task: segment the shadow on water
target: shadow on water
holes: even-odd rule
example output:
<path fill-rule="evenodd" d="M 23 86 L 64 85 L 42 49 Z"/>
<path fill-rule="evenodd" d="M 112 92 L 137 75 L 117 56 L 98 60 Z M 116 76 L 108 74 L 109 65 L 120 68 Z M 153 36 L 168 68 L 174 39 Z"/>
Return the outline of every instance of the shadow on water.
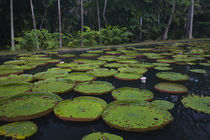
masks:
<path fill-rule="evenodd" d="M 206 140 L 210 139 L 210 115 L 194 111 L 194 110 L 185 108 L 182 104 L 181 101 L 183 95 L 170 94 L 157 92 L 154 88 L 154 85 L 163 81 L 155 77 L 155 73 L 159 71 L 153 69 L 149 69 L 145 75 L 147 78 L 147 83 L 143 84 L 140 80 L 134 81 L 124 81 L 118 80 L 112 77 L 110 78 L 99 78 L 96 80 L 106 81 L 111 83 L 117 88 L 124 87 L 128 87 L 145 88 L 152 91 L 154 94 L 154 99 L 160 99 L 170 101 L 174 103 L 175 107 L 170 111 L 174 119 L 172 123 L 162 129 L 156 131 L 150 132 L 141 133 L 131 132 L 127 132 L 119 130 L 112 128 L 104 123 L 102 119 L 92 122 L 69 122 L 58 119 L 53 113 L 53 112 L 46 116 L 32 120 L 37 124 L 39 128 L 36 134 L 29 138 L 31 140 L 80 140 L 83 136 L 96 131 L 107 132 L 115 134 L 122 136 L 126 140 L 151 140 L 156 139 L 169 140 Z M 179 72 L 190 75 L 190 81 L 181 83 L 188 87 L 190 93 L 202 94 L 208 96 L 210 95 L 210 68 L 202 66 L 189 66 L 171 65 L 174 69 L 171 71 Z M 73 91 L 60 96 L 64 99 L 72 99 L 79 96 L 85 96 Z M 24 72 L 34 74 L 41 71 L 45 71 L 49 68 L 56 66 L 53 64 L 49 64 L 51 65 L 39 67 L 34 70 L 30 71 Z M 200 74 L 190 73 L 188 70 L 192 68 L 203 68 L 207 70 L 207 74 L 204 75 Z M 101 98 L 108 102 L 114 101 L 110 93 L 106 95 L 95 96 Z M 11 60 L 14 58 L 2 58 L 0 61 L 0 65 L 5 61 Z M 71 62 L 72 58 L 70 59 L 60 59 L 66 62 Z M 0 137 L 1 140 L 4 137 Z M 76 54 L 79 55 L 78 51 Z"/>

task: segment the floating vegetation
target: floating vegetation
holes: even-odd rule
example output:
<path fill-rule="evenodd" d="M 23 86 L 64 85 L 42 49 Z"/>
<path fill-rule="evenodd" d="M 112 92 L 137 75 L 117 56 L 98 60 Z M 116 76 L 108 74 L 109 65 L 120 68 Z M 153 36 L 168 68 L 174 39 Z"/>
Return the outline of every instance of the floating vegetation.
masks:
<path fill-rule="evenodd" d="M 148 69 L 141 67 L 143 68 L 137 68 L 125 67 L 121 67 L 117 69 L 119 70 L 118 71 L 125 73 L 132 73 L 143 74 L 148 71 L 146 70 Z"/>
<path fill-rule="evenodd" d="M 210 63 L 199 63 L 200 65 L 210 67 Z"/>
<path fill-rule="evenodd" d="M 127 81 L 132 80 L 139 80 L 142 76 L 143 78 L 143 75 L 134 73 L 125 73 L 121 72 L 116 74 L 113 76 L 117 79 L 122 80 L 129 80 Z"/>
<path fill-rule="evenodd" d="M 116 56 L 104 55 L 97 58 L 99 60 L 111 62 L 112 61 L 117 61 L 118 59 Z"/>
<path fill-rule="evenodd" d="M 79 55 L 81 56 L 79 57 L 98 57 L 99 55 L 95 53 L 84 53 Z"/>
<path fill-rule="evenodd" d="M 197 111 L 205 113 L 210 114 L 210 96 L 200 96 L 193 94 L 191 95 L 186 96 L 188 97 L 183 97 L 182 102 L 185 107 L 190 108 Z"/>
<path fill-rule="evenodd" d="M 71 121 L 75 121 L 84 122 L 93 121 L 99 119 L 106 105 L 106 102 L 103 100 L 99 98 L 86 96 L 81 96 L 83 97 L 79 97 L 72 99 L 74 100 L 65 100 L 56 105 L 55 109 L 54 107 L 54 112 L 57 117 L 63 120 Z"/>
<path fill-rule="evenodd" d="M 110 92 L 114 89 L 114 86 L 110 83 L 103 81 L 92 81 L 90 82 L 84 82 L 77 85 L 74 90 L 80 93 L 87 95 L 99 95 L 106 94 Z"/>
<path fill-rule="evenodd" d="M 121 52 L 115 51 L 106 51 L 105 53 L 109 55 L 117 55 L 121 54 Z"/>
<path fill-rule="evenodd" d="M 44 80 L 54 78 L 60 78 L 68 76 L 69 74 L 70 73 L 66 72 L 58 70 L 59 71 L 54 71 L 40 72 L 34 75 L 34 78 L 38 80 Z"/>
<path fill-rule="evenodd" d="M 14 139 L 25 139 L 31 136 L 37 132 L 38 128 L 38 126 L 34 123 L 30 121 L 24 121 L 20 122 L 15 122 L 7 124 L 0 126 L 0 135 L 3 135 L 7 137 L 12 137 Z"/>
<path fill-rule="evenodd" d="M 138 63 L 138 61 L 134 59 L 126 59 L 122 60 L 117 60 L 118 63 L 127 64 L 134 64 Z"/>
<path fill-rule="evenodd" d="M 175 105 L 171 102 L 163 100 L 155 100 L 151 102 L 151 106 L 154 107 L 155 107 L 162 110 L 169 110 L 173 108 L 174 106 Z"/>
<path fill-rule="evenodd" d="M 124 67 L 128 66 L 128 64 L 114 63 L 108 63 L 110 64 L 106 64 L 105 67 L 112 68 L 117 68 Z"/>
<path fill-rule="evenodd" d="M 94 53 L 98 54 L 99 53 L 103 53 L 103 51 L 101 50 L 89 50 L 91 51 L 87 51 L 87 53 Z"/>
<path fill-rule="evenodd" d="M 87 72 L 97 77 L 108 77 L 112 76 L 117 73 L 117 71 L 113 69 L 99 68 L 100 69 L 95 69 L 91 71 Z"/>
<path fill-rule="evenodd" d="M 20 69 L 8 68 L 5 67 L 4 69 L 4 67 L 0 67 L 0 77 L 3 76 L 7 76 L 11 74 L 22 74 L 23 72 L 24 71 Z"/>
<path fill-rule="evenodd" d="M 153 69 L 155 69 L 160 71 L 171 70 L 174 68 L 168 67 L 158 66 Z"/>
<path fill-rule="evenodd" d="M 66 79 L 47 79 L 47 80 L 35 82 L 33 88 L 32 87 L 32 92 L 47 93 L 52 93 L 59 94 L 66 93 L 72 90 L 74 86 L 74 82 L 65 80 Z"/>
<path fill-rule="evenodd" d="M 134 67 L 147 68 L 153 68 L 155 66 L 151 63 L 139 63 L 135 64 L 129 64 L 129 66 Z"/>
<path fill-rule="evenodd" d="M 156 130 L 161 128 L 170 123 L 173 119 L 173 118 L 169 112 L 165 110 L 161 110 L 150 107 L 147 102 L 133 102 L 119 101 L 117 102 L 113 102 L 109 104 L 108 105 L 105 109 L 102 115 L 102 117 L 105 122 L 112 127 L 123 130 L 127 131 L 142 132 Z"/>
<path fill-rule="evenodd" d="M 185 81 L 189 80 L 189 76 L 188 75 L 184 75 L 180 73 L 172 72 L 158 72 L 157 74 L 156 72 L 156 77 L 160 78 L 160 79 L 169 81 L 174 82 Z"/>
<path fill-rule="evenodd" d="M 56 104 L 62 100 L 60 97 L 54 94 L 40 93 L 23 93 L 21 94 L 20 94 L 8 97 L 0 100 L 0 120 L 3 121 L 13 121 L 28 120 L 41 117 L 51 112 Z"/>
<path fill-rule="evenodd" d="M 99 65 L 89 64 L 79 64 L 81 65 L 73 66 L 70 68 L 74 71 L 88 71 L 101 67 Z"/>
<path fill-rule="evenodd" d="M 91 74 L 90 74 L 83 72 L 72 72 L 74 73 L 70 73 L 67 77 L 64 78 L 66 79 L 77 82 L 82 82 L 91 81 L 96 79 L 96 77 Z"/>
<path fill-rule="evenodd" d="M 58 57 L 65 58 L 72 58 L 76 56 L 77 55 L 71 54 L 61 54 L 63 55 L 58 55 Z"/>
<path fill-rule="evenodd" d="M 172 63 L 176 63 L 176 61 L 171 59 L 158 59 L 157 62 L 162 63 L 167 63 L 171 64 Z"/>
<path fill-rule="evenodd" d="M 188 89 L 183 85 L 175 83 L 170 83 L 162 82 L 164 83 L 159 83 L 155 85 L 155 89 L 161 92 L 172 93 L 176 94 L 180 94 L 187 93 L 188 91 Z"/>
<path fill-rule="evenodd" d="M 28 74 L 16 75 L 12 75 L 14 74 L 4 77 L 0 77 L 0 85 L 10 84 L 11 83 L 26 82 L 32 82 L 34 79 L 32 74 Z"/>
<path fill-rule="evenodd" d="M 127 87 L 121 87 L 123 88 L 119 88 L 112 91 L 112 95 L 114 99 L 119 100 L 133 100 L 144 101 L 148 101 L 152 100 L 154 95 L 153 94 L 151 91 L 144 89 L 135 88 Z"/>
<path fill-rule="evenodd" d="M 193 69 L 189 70 L 190 72 L 203 74 L 207 73 L 205 69 Z"/>
<path fill-rule="evenodd" d="M 167 63 L 166 63 L 151 63 L 155 66 L 162 66 L 167 67 L 171 65 Z"/>
<path fill-rule="evenodd" d="M 117 135 L 104 132 L 95 132 L 90 134 L 89 134 L 83 137 L 82 136 L 82 140 L 123 140 L 123 138 Z"/>
<path fill-rule="evenodd" d="M 74 62 L 70 62 L 72 63 L 62 63 L 56 64 L 57 67 L 62 68 L 69 68 L 73 67 L 78 66 L 78 63 Z"/>

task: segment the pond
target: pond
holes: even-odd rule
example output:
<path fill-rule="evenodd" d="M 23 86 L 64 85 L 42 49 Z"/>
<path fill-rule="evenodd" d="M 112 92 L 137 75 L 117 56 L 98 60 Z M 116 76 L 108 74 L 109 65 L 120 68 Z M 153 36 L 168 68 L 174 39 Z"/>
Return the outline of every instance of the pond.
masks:
<path fill-rule="evenodd" d="M 182 44 L 175 46 L 166 45 L 138 47 L 126 47 L 107 49 L 98 49 L 96 52 L 92 51 L 59 52 L 61 54 L 73 54 L 76 56 L 70 57 L 62 57 L 57 54 L 51 54 L 48 56 L 52 59 L 57 59 L 64 62 L 64 64 L 72 62 L 73 60 L 85 62 L 87 60 L 96 60 L 100 58 L 104 59 L 107 64 L 100 65 L 101 68 L 106 68 L 110 69 L 107 65 L 109 63 L 113 63 L 124 64 L 120 67 L 127 67 L 128 65 L 133 69 L 136 64 L 143 64 L 152 65 L 152 68 L 147 68 L 147 71 L 141 75 L 146 77 L 146 83 L 143 83 L 139 77 L 137 80 L 120 80 L 113 76 L 109 77 L 97 77 L 96 81 L 105 81 L 111 83 L 115 88 L 128 87 L 146 89 L 152 91 L 154 94 L 153 100 L 165 100 L 174 103 L 174 107 L 169 111 L 173 117 L 173 121 L 169 124 L 159 130 L 147 132 L 128 132 L 111 127 L 104 122 L 102 118 L 91 122 L 74 122 L 61 120 L 52 112 L 49 114 L 40 118 L 31 120 L 38 125 L 38 132 L 29 138 L 31 140 L 47 140 L 45 139 L 56 140 L 60 139 L 63 140 L 79 140 L 84 136 L 94 132 L 107 132 L 121 136 L 126 140 L 135 140 L 139 139 L 144 140 L 152 139 L 177 140 L 184 139 L 195 140 L 200 139 L 205 140 L 210 139 L 210 115 L 207 113 L 199 112 L 193 109 L 185 107 L 182 103 L 183 96 L 186 96 L 193 93 L 197 95 L 208 96 L 210 95 L 210 59 L 209 52 L 210 48 L 208 43 L 206 43 L 208 47 L 204 47 L 200 46 L 200 43 L 193 43 L 191 44 Z M 154 76 L 160 72 L 175 72 L 190 76 L 186 81 L 175 82 L 182 85 L 188 88 L 188 93 L 184 94 L 165 93 L 155 89 L 154 86 L 159 83 L 168 81 Z M 24 70 L 24 74 L 36 74 L 45 71 L 56 66 L 58 64 L 52 63 L 46 65 L 38 66 L 34 69 L 30 70 Z M 73 99 L 76 97 L 83 96 L 85 95 L 74 91 L 70 91 L 70 92 L 58 95 L 64 99 Z M 102 99 L 109 103 L 114 100 L 110 92 L 108 94 L 98 95 L 90 95 Z M 20 58 L 20 56 L 8 56 L 4 57 L 1 57 L 0 64 L 2 65 L 7 61 L 16 60 Z M 158 70 L 157 66 L 161 66 L 169 63 L 171 70 Z M 205 70 L 205 73 L 199 73 L 191 72 L 192 69 L 200 69 Z M 91 54 L 99 54 L 91 57 L 87 57 L 86 53 Z M 7 123 L 1 121 L 0 124 L 2 125 Z M 118 68 L 112 68 L 112 69 L 119 70 Z M 165 60 L 173 60 L 168 62 Z M 70 73 L 74 73 L 73 69 Z M 173 76 L 169 76 L 170 80 Z M 135 116 L 131 112 L 131 116 Z M 2 135 L 0 139 L 4 139 Z M 37 80 L 32 83 L 38 82 Z M 203 66 L 202 63 L 206 63 Z M 82 60 L 78 59 L 82 58 Z M 175 79 L 179 77 L 175 77 Z"/>

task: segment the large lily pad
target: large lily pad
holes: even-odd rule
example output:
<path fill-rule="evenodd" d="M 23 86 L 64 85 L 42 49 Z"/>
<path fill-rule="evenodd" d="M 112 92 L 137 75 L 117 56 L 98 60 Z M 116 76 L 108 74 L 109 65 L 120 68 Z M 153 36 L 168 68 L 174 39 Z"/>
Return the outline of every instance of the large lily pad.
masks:
<path fill-rule="evenodd" d="M 77 85 L 74 90 L 80 93 L 82 93 L 88 95 L 100 95 L 105 94 L 111 92 L 114 88 L 114 86 L 110 83 L 103 81 L 93 81 L 89 82 L 84 82 Z"/>
<path fill-rule="evenodd" d="M 105 67 L 111 68 L 115 68 L 124 67 L 128 66 L 128 64 L 114 63 L 108 63 L 110 64 L 106 64 Z"/>
<path fill-rule="evenodd" d="M 148 106 L 146 102 L 133 102 L 117 101 L 119 102 L 114 102 L 109 104 L 105 109 L 102 115 L 103 120 L 109 125 L 112 127 L 123 130 L 128 131 L 142 132 L 155 130 L 159 129 L 163 127 L 171 122 L 173 118 L 169 112 L 164 110 L 159 111 L 161 110 Z"/>
<path fill-rule="evenodd" d="M 89 121 L 93 121 L 100 118 L 102 112 L 106 105 L 106 102 L 103 100 L 99 98 L 86 96 L 81 96 L 83 97 L 79 97 L 72 99 L 74 100 L 65 100 L 61 102 L 54 108 L 54 112 L 57 117 L 63 120 L 72 121 L 85 121 L 85 122 Z"/>
<path fill-rule="evenodd" d="M 143 75 L 134 73 L 125 73 L 121 72 L 116 74 L 113 76 L 117 79 L 122 80 L 129 80 L 127 81 L 134 80 L 139 80 L 142 76 L 143 78 Z"/>
<path fill-rule="evenodd" d="M 103 132 L 96 132 L 89 134 L 83 137 L 82 136 L 82 140 L 123 140 L 123 137 L 121 137 L 117 135 Z"/>
<path fill-rule="evenodd" d="M 99 68 L 100 69 L 95 69 L 91 71 L 87 72 L 97 77 L 108 77 L 112 76 L 117 73 L 117 71 L 113 69 Z"/>
<path fill-rule="evenodd" d="M 51 93 L 60 94 L 68 92 L 72 90 L 74 86 L 74 82 L 69 81 L 62 79 L 47 79 L 47 80 L 35 82 L 33 88 L 32 87 L 32 92 L 48 93 Z"/>
<path fill-rule="evenodd" d="M 58 57 L 65 58 L 71 58 L 76 56 L 73 54 L 61 54 L 63 55 L 58 55 Z"/>
<path fill-rule="evenodd" d="M 30 121 L 24 121 L 22 122 L 16 122 L 7 124 L 0 126 L 0 135 L 3 135 L 7 137 L 12 137 L 14 139 L 25 139 L 31 136 L 37 132 L 38 128 L 36 124 Z"/>
<path fill-rule="evenodd" d="M 153 69 L 155 69 L 161 71 L 172 70 L 174 68 L 168 67 L 158 66 Z"/>
<path fill-rule="evenodd" d="M 92 70 L 100 67 L 98 66 L 100 65 L 88 64 L 79 64 L 81 65 L 73 66 L 70 68 L 74 71 L 87 71 Z"/>
<path fill-rule="evenodd" d="M 169 110 L 173 108 L 174 106 L 175 105 L 171 102 L 163 100 L 155 100 L 151 102 L 151 106 L 154 107 L 155 107 L 162 110 Z"/>
<path fill-rule="evenodd" d="M 193 109 L 197 111 L 199 111 L 205 113 L 210 114 L 210 96 L 200 96 L 196 95 L 192 94 L 194 95 L 188 95 L 187 97 L 183 97 L 182 102 L 185 107 Z"/>
<path fill-rule="evenodd" d="M 142 74 L 148 71 L 147 70 L 146 68 L 138 68 L 124 67 L 120 67 L 122 68 L 118 68 L 118 71 L 125 73 L 133 73 Z"/>
<path fill-rule="evenodd" d="M 0 67 L 0 77 L 3 76 L 7 76 L 11 74 L 22 74 L 23 72 L 23 70 L 21 69 L 8 68 L 4 68 Z"/>
<path fill-rule="evenodd" d="M 13 83 L 22 82 L 30 82 L 34 80 L 34 79 L 32 74 L 27 74 L 17 75 L 13 75 L 13 74 L 6 77 L 0 77 L 0 85 Z"/>
<path fill-rule="evenodd" d="M 161 82 L 163 83 L 159 83 L 155 85 L 155 89 L 161 92 L 172 93 L 176 94 L 187 93 L 188 91 L 187 87 L 186 87 L 183 85 L 175 83 Z"/>
<path fill-rule="evenodd" d="M 192 70 L 188 70 L 191 72 L 203 74 L 207 73 L 205 69 L 190 69 Z"/>
<path fill-rule="evenodd" d="M 82 82 L 91 81 L 96 79 L 96 77 L 91 74 L 90 74 L 83 72 L 72 72 L 74 73 L 70 73 L 67 77 L 64 78 L 67 79 L 77 82 Z"/>
<path fill-rule="evenodd" d="M 51 112 L 56 104 L 62 100 L 60 97 L 54 94 L 44 93 L 24 93 L 20 94 L 8 97 L 0 100 L 0 120 L 3 121 L 13 121 L 28 120 L 40 117 L 45 115 Z"/>
<path fill-rule="evenodd" d="M 79 57 L 98 57 L 99 55 L 95 53 L 84 53 L 79 55 L 81 56 Z"/>
<path fill-rule="evenodd" d="M 160 78 L 161 79 L 173 82 L 184 81 L 185 81 L 189 80 L 189 76 L 188 75 L 184 75 L 180 73 L 172 72 L 158 72 L 157 74 L 156 72 L 156 77 Z"/>
<path fill-rule="evenodd" d="M 52 78 L 60 78 L 68 76 L 70 74 L 68 72 L 58 71 L 49 71 L 45 72 L 40 72 L 34 75 L 34 78 L 40 80 L 44 80 Z"/>
<path fill-rule="evenodd" d="M 78 65 L 78 63 L 74 62 L 70 62 L 72 63 L 62 63 L 56 64 L 57 67 L 62 68 L 70 68 Z"/>
<path fill-rule="evenodd" d="M 26 92 L 31 90 L 32 89 L 32 85 L 31 83 L 23 82 L 21 83 L 12 83 L 8 84 L 0 85 L 0 98 L 4 98 L 9 96 L 18 94 Z"/>
<path fill-rule="evenodd" d="M 151 91 L 144 89 L 135 88 L 127 87 L 121 87 L 123 88 L 119 88 L 112 91 L 112 95 L 114 99 L 119 100 L 133 100 L 144 101 L 148 101 L 152 100 L 154 95 L 153 94 Z"/>

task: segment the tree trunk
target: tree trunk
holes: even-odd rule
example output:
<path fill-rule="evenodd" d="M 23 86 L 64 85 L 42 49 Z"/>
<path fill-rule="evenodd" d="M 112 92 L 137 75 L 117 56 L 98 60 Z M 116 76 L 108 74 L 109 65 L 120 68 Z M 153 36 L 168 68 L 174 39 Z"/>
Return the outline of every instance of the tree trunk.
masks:
<path fill-rule="evenodd" d="M 105 15 L 106 13 L 107 0 L 105 0 L 104 5 L 103 14 L 103 18 L 105 22 L 106 25 L 108 25 L 108 23 Z"/>
<path fill-rule="evenodd" d="M 141 23 L 139 25 L 140 27 L 139 40 L 142 40 L 142 33 L 143 21 L 142 17 L 141 16 L 139 22 Z"/>
<path fill-rule="evenodd" d="M 172 21 L 173 15 L 175 10 L 176 2 L 174 2 L 171 12 L 171 14 L 169 18 L 167 26 L 164 31 L 164 33 L 162 37 L 163 40 L 166 40 L 168 37 L 168 32 Z"/>
<path fill-rule="evenodd" d="M 100 9 L 98 0 L 96 0 L 97 10 L 98 24 L 98 29 L 100 32 L 101 27 L 100 14 Z M 100 46 L 102 43 L 100 39 L 100 41 Z"/>
<path fill-rule="evenodd" d="M 15 50 L 14 45 L 14 26 L 13 13 L 13 0 L 10 0 L 10 7 L 11 21 L 11 49 L 14 51 Z"/>
<path fill-rule="evenodd" d="M 84 13 L 83 4 L 83 0 L 81 0 L 81 35 L 82 33 L 81 40 L 81 46 L 84 47 L 83 36 L 83 34 L 82 34 L 84 30 L 83 26 L 84 24 Z"/>
<path fill-rule="evenodd" d="M 36 41 L 36 46 L 37 50 L 39 50 L 38 37 L 36 30 L 36 23 L 34 13 L 33 4 L 32 0 L 30 0 L 31 9 L 32 15 L 32 17 L 34 29 L 36 33 L 35 35 L 36 39 L 37 43 Z"/>
<path fill-rule="evenodd" d="M 60 36 L 59 43 L 61 49 L 62 47 L 62 29 L 61 16 L 60 2 L 60 0 L 58 0 L 58 9 L 59 23 L 59 28 Z"/>
<path fill-rule="evenodd" d="M 192 36 L 193 32 L 193 24 L 194 10 L 194 0 L 191 0 L 191 2 L 188 13 L 188 18 L 187 27 L 186 38 L 191 39 L 193 38 L 193 34 Z"/>

